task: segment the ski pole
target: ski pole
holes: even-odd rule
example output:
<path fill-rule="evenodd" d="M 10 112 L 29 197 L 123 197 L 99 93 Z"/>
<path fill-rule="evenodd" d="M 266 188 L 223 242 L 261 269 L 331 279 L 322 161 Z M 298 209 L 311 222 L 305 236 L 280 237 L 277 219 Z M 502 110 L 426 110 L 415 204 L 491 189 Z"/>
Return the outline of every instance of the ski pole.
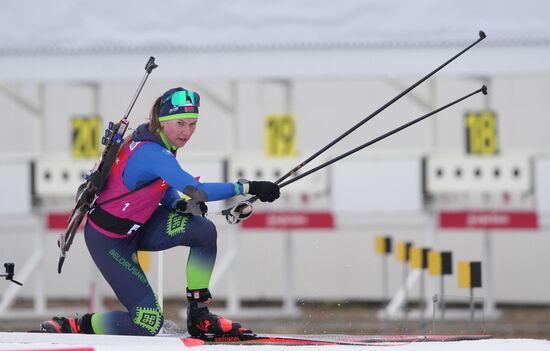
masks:
<path fill-rule="evenodd" d="M 394 103 L 419 85 L 459 57 L 460 56 L 486 38 L 486 34 L 482 31 L 478 31 L 479 38 L 474 42 L 452 57 L 416 82 L 393 98 L 342 134 L 326 145 L 301 163 L 275 181 L 276 184 L 279 184 L 287 178 L 295 173 L 310 162 L 347 136 Z M 226 216 L 231 215 L 231 209 L 222 210 L 222 214 Z M 257 200 L 256 195 L 248 200 L 251 204 Z"/>
<path fill-rule="evenodd" d="M 388 137 L 421 121 L 476 94 L 480 93 L 487 94 L 487 89 L 484 84 L 481 88 L 449 103 L 433 111 L 415 119 L 380 136 L 324 163 L 306 172 L 280 184 L 279 187 L 281 188 L 317 171 L 352 154 Z M 234 206 L 217 214 L 222 214 L 230 224 L 234 224 L 246 219 L 252 215 L 253 210 L 252 203 L 253 198 L 240 202 Z"/>
<path fill-rule="evenodd" d="M 287 173 L 278 179 L 275 183 L 279 184 L 284 180 L 296 172 L 311 161 L 316 158 L 337 143 L 384 110 L 398 100 L 422 83 L 460 56 L 487 37 L 483 31 L 479 31 L 479 38 L 474 42 L 451 58 L 429 73 L 396 96 L 372 113 L 348 130 L 339 136 L 314 154 Z"/>
<path fill-rule="evenodd" d="M 417 123 L 431 116 L 468 98 L 481 92 L 483 95 L 487 95 L 487 88 L 484 84 L 481 88 L 449 103 L 433 111 L 415 119 L 390 131 L 359 146 L 326 162 L 308 171 L 278 185 L 282 188 L 290 184 L 330 165 L 342 159 L 378 142 L 392 135 Z"/>
<path fill-rule="evenodd" d="M 142 90 L 149 75 L 151 74 L 152 70 L 158 67 L 159 66 L 155 64 L 155 58 L 151 56 L 146 64 L 145 69 L 146 72 L 139 85 L 132 99 L 130 104 L 123 117 L 123 119 L 129 118 L 128 117 L 139 96 Z"/>

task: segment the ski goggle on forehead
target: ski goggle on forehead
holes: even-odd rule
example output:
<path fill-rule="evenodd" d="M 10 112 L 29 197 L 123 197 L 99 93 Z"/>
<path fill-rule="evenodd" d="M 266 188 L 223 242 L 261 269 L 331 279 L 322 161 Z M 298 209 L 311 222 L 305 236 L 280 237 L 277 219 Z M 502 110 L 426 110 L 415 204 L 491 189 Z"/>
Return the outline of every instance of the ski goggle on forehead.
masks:
<path fill-rule="evenodd" d="M 200 98 L 199 94 L 193 91 L 181 90 L 174 92 L 171 96 L 171 102 L 173 106 L 185 106 L 189 101 L 193 106 L 200 107 Z"/>

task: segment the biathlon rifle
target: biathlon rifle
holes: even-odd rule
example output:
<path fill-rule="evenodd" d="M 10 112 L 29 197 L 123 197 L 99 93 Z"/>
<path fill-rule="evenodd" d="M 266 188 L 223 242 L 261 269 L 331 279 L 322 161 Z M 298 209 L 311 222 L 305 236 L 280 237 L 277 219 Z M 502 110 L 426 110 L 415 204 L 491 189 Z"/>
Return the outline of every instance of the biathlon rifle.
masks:
<path fill-rule="evenodd" d="M 128 128 L 129 123 L 128 118 L 131 111 L 149 75 L 157 66 L 154 61 L 154 57 L 150 57 L 145 67 L 146 72 L 137 89 L 126 112 L 121 120 L 117 122 L 110 122 L 102 138 L 102 142 L 104 149 L 99 159 L 94 166 L 89 172 L 84 183 L 79 186 L 76 196 L 76 204 L 70 215 L 66 231 L 59 236 L 58 243 L 60 250 L 60 255 L 58 263 L 58 273 L 61 273 L 62 268 L 66 255 L 72 244 L 74 237 L 84 218 L 95 202 L 105 185 L 113 164 L 115 161 L 119 150 L 124 140 L 124 136 Z"/>

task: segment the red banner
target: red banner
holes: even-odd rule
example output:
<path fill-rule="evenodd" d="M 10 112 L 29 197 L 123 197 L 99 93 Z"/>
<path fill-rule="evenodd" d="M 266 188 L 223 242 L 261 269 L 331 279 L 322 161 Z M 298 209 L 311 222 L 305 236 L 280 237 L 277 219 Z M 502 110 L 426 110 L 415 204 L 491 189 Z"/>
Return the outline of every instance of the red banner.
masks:
<path fill-rule="evenodd" d="M 54 231 L 67 229 L 68 223 L 70 216 L 70 212 L 52 212 L 47 214 L 47 221 L 46 225 L 48 230 L 52 230 Z M 79 230 L 84 230 L 84 224 L 87 222 L 85 218 L 80 225 Z"/>
<path fill-rule="evenodd" d="M 538 229 L 538 217 L 536 211 L 443 211 L 439 213 L 439 227 L 443 229 L 531 229 Z"/>
<path fill-rule="evenodd" d="M 250 218 L 240 223 L 243 229 L 330 229 L 334 228 L 334 222 L 332 213 L 328 212 L 299 212 L 289 211 L 287 212 L 254 212 Z"/>

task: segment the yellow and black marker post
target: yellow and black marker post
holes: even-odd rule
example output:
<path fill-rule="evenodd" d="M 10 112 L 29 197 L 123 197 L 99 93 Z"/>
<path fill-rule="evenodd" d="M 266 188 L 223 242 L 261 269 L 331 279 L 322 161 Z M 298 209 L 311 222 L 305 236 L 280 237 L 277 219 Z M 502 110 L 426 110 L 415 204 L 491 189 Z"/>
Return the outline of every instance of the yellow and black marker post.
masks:
<path fill-rule="evenodd" d="M 403 305 L 404 315 L 404 321 L 406 322 L 408 318 L 408 289 L 407 284 L 408 270 L 408 266 L 410 259 L 410 250 L 412 246 L 412 242 L 405 242 L 401 241 L 396 243 L 396 257 L 397 261 L 402 262 L 403 268 L 403 275 L 402 279 L 403 283 L 404 299 Z"/>
<path fill-rule="evenodd" d="M 482 283 L 481 262 L 477 261 L 460 261 L 458 264 L 458 288 L 470 288 L 470 318 L 471 326 L 473 325 L 474 317 L 474 288 L 482 287 Z"/>
<path fill-rule="evenodd" d="M 144 273 L 148 273 L 150 269 L 151 263 L 150 252 L 146 251 L 138 251 L 137 254 L 137 260 L 140 266 Z"/>
<path fill-rule="evenodd" d="M 425 291 L 425 271 L 428 266 L 428 260 L 427 255 L 431 248 L 413 247 L 410 250 L 410 267 L 413 269 L 420 269 L 419 296 L 419 309 L 422 323 L 423 321 L 424 323 L 426 306 Z"/>
<path fill-rule="evenodd" d="M 390 298 L 389 293 L 389 286 L 388 281 L 389 277 L 388 264 L 388 257 L 392 252 L 392 237 L 380 235 L 375 237 L 375 252 L 382 256 L 382 286 L 383 300 L 388 303 Z"/>
<path fill-rule="evenodd" d="M 452 253 L 448 252 L 430 251 L 428 254 L 428 270 L 430 274 L 436 276 L 440 276 L 440 294 L 439 303 L 441 314 L 441 319 L 444 320 L 445 318 L 445 306 L 444 283 L 444 279 L 445 275 L 450 275 L 453 273 L 452 266 Z"/>

